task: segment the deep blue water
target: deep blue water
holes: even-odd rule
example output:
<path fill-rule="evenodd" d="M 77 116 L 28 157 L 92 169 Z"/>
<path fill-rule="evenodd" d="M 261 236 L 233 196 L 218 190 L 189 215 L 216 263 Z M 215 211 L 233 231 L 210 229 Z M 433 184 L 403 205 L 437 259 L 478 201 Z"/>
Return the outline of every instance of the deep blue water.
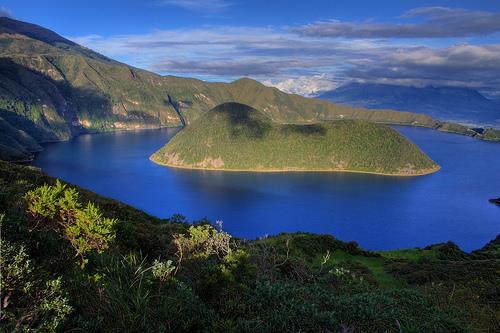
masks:
<path fill-rule="evenodd" d="M 422 128 L 396 127 L 399 131 L 415 142 L 443 168 L 433 175 L 412 178 L 340 173 L 246 173 L 181 170 L 159 166 L 148 160 L 149 155 L 166 143 L 177 131 L 168 129 L 81 136 L 70 141 L 46 145 L 45 150 L 36 157 L 34 164 L 52 175 L 109 197 L 120 200 L 159 217 L 167 217 L 178 212 L 192 220 L 204 217 L 223 220 L 225 230 L 235 235 L 249 239 L 289 231 L 303 231 L 332 234 L 344 241 L 354 240 L 367 249 L 378 250 L 413 247 L 451 240 L 468 251 L 481 247 L 500 232 L 500 208 L 488 202 L 489 198 L 500 196 L 500 143 L 485 142 L 464 136 L 442 133 Z"/>

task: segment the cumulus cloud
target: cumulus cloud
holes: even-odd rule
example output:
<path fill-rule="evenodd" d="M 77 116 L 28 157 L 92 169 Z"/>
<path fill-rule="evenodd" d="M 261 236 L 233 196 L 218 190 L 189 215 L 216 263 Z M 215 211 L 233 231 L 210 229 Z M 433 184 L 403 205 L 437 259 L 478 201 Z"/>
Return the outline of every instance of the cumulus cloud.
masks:
<path fill-rule="evenodd" d="M 414 23 L 384 23 L 362 22 L 352 22 L 330 21 L 314 23 L 292 29 L 292 31 L 305 36 L 359 38 L 420 38 L 465 37 L 487 35 L 500 31 L 500 12 L 470 11 L 463 9 L 440 7 L 424 7 L 411 10 L 401 17 L 408 20 L 416 18 L 423 18 L 424 22 Z"/>
<path fill-rule="evenodd" d="M 296 94 L 308 97 L 312 97 L 318 95 L 320 92 L 332 90 L 339 86 L 339 79 L 331 75 L 321 74 L 320 75 L 306 76 L 301 76 L 294 78 L 289 78 L 282 80 L 264 80 L 262 83 L 268 86 L 275 87 L 285 92 Z"/>
<path fill-rule="evenodd" d="M 370 42 L 326 42 L 304 38 L 282 31 L 268 28 L 212 26 L 198 29 L 183 29 L 165 30 L 139 35 L 122 35 L 106 37 L 95 35 L 67 38 L 101 52 L 110 57 L 115 57 L 127 62 L 154 70 L 161 73 L 176 72 L 188 73 L 190 69 L 197 73 L 214 74 L 217 69 L 221 70 L 220 75 L 229 75 L 241 76 L 251 74 L 280 73 L 285 74 L 288 70 L 303 71 L 302 75 L 322 74 L 323 69 L 318 73 L 318 68 L 331 67 L 336 62 L 340 62 L 356 52 L 358 58 L 370 57 L 373 49 L 380 47 Z"/>
<path fill-rule="evenodd" d="M 13 18 L 12 13 L 10 10 L 4 7 L 0 7 L 0 17 L 6 17 Z"/>
<path fill-rule="evenodd" d="M 205 12 L 216 12 L 221 11 L 226 9 L 232 5 L 232 3 L 222 0 L 162 0 L 158 4 L 165 5 L 175 6 L 194 11 Z"/>
<path fill-rule="evenodd" d="M 455 86 L 476 88 L 486 92 L 490 95 L 500 95 L 500 45 L 484 45 L 480 46 L 464 44 L 437 49 L 428 47 L 387 48 L 373 49 L 369 57 L 365 53 L 361 56 L 354 51 L 349 55 L 345 54 L 345 66 L 339 68 L 334 73 L 309 76 L 302 76 L 277 81 L 269 80 L 262 82 L 268 85 L 276 87 L 283 91 L 308 96 L 313 96 L 323 91 L 333 90 L 340 85 L 351 82 L 378 83 L 425 87 L 430 85 L 439 86 Z"/>
<path fill-rule="evenodd" d="M 346 70 L 345 75 L 354 80 L 373 82 L 385 82 L 415 85 L 427 85 L 431 84 L 479 87 L 500 87 L 500 45 L 484 45 L 480 46 L 470 45 L 458 45 L 441 49 L 434 49 L 426 47 L 419 47 L 411 49 L 399 50 L 368 64 L 359 65 Z"/>
<path fill-rule="evenodd" d="M 207 26 L 200 28 L 161 30 L 139 35 L 118 35 L 106 37 L 96 35 L 92 35 L 80 37 L 70 37 L 73 41 L 82 43 L 87 46 L 91 46 L 108 53 L 113 54 L 121 54 L 131 52 L 142 52 L 146 50 L 163 56 L 175 54 L 177 49 L 181 53 L 191 56 L 194 54 L 213 54 L 224 55 L 232 50 L 241 49 L 248 47 L 254 48 L 260 46 L 267 48 L 271 44 L 279 43 L 282 35 L 271 29 L 266 28 L 219 26 Z"/>
<path fill-rule="evenodd" d="M 207 61 L 203 60 L 195 61 L 183 61 L 167 60 L 154 65 L 153 69 L 160 72 L 181 73 L 212 75 L 219 75 L 232 77 L 272 75 L 279 73 L 282 68 L 285 67 L 301 66 L 295 61 L 262 61 L 249 59 L 247 60 L 234 61 L 222 60 L 217 60 Z"/>

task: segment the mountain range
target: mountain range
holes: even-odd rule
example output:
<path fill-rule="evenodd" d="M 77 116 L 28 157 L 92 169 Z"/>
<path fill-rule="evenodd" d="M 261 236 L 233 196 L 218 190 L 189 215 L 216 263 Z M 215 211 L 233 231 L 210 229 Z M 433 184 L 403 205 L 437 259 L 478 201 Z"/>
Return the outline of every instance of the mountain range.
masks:
<path fill-rule="evenodd" d="M 340 119 L 363 119 L 378 122 L 408 124 L 435 127 L 439 124 L 428 116 L 387 110 L 376 112 L 364 109 L 338 105 L 325 101 L 285 93 L 275 88 L 267 87 L 256 81 L 246 78 L 229 83 L 206 82 L 194 79 L 160 75 L 115 61 L 77 44 L 43 27 L 5 17 L 0 17 L 0 120 L 4 130 L 0 136 L 1 158 L 15 160 L 25 160 L 31 158 L 31 153 L 41 149 L 39 143 L 64 140 L 83 133 L 131 129 L 154 128 L 189 124 L 201 114 L 224 102 L 236 102 L 243 103 L 262 111 L 275 121 L 286 123 L 308 123 L 316 121 Z"/>
<path fill-rule="evenodd" d="M 361 119 L 379 123 L 421 126 L 496 140 L 500 137 L 499 131 L 486 130 L 484 134 L 436 120 L 432 116 L 442 119 L 442 114 L 427 112 L 428 114 L 405 112 L 386 109 L 374 111 L 366 108 L 392 106 L 396 109 L 409 109 L 412 103 L 410 99 L 401 107 L 390 103 L 382 104 L 366 103 L 374 98 L 362 89 L 349 90 L 349 86 L 321 95 L 322 99 L 305 97 L 286 93 L 248 78 L 243 78 L 230 83 L 208 82 L 190 78 L 160 75 L 118 62 L 75 43 L 43 27 L 6 17 L 0 17 L 0 129 L 0 159 L 22 161 L 33 159 L 33 153 L 42 150 L 41 143 L 66 140 L 83 133 L 181 126 L 188 125 L 201 115 L 220 104 L 230 102 L 242 103 L 263 112 L 273 121 L 279 123 L 305 124 L 344 119 Z M 490 105 L 488 100 L 478 94 L 466 94 L 463 98 Z M 497 119 L 497 113 L 491 112 L 487 119 Z M 422 98 L 413 98 L 415 104 L 422 105 Z M 448 113 L 444 100 L 441 109 Z M 336 104 L 323 99 L 336 100 Z"/>
<path fill-rule="evenodd" d="M 436 119 L 465 124 L 500 128 L 500 101 L 487 98 L 476 90 L 470 88 L 454 87 L 436 87 L 432 86 L 424 87 L 416 87 L 396 85 L 367 83 L 351 83 L 329 91 L 323 92 L 317 96 L 318 98 L 355 107 L 360 107 L 372 109 L 391 109 L 424 114 Z"/>

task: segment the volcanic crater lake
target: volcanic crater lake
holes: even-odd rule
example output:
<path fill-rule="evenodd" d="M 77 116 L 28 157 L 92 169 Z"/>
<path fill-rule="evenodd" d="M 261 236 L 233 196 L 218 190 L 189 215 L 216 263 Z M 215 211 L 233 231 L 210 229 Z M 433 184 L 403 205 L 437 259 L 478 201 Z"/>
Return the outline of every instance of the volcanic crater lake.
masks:
<path fill-rule="evenodd" d="M 250 239 L 279 233 L 300 231 L 331 234 L 344 241 L 354 240 L 366 249 L 383 250 L 421 246 L 451 240 L 467 251 L 482 247 L 500 232 L 500 208 L 488 202 L 488 199 L 500 196 L 500 144 L 482 141 L 465 136 L 443 133 L 423 128 L 394 127 L 401 133 L 409 138 L 441 166 L 441 170 L 434 174 L 417 177 L 392 177 L 362 174 L 338 173 L 247 173 L 174 169 L 156 165 L 148 159 L 150 155 L 165 144 L 179 130 L 167 129 L 109 133 L 94 135 L 83 135 L 66 142 L 47 144 L 44 151 L 38 154 L 33 163 L 51 175 L 109 197 L 122 201 L 158 217 L 168 217 L 178 212 L 191 220 L 204 218 L 223 221 L 225 230 L 236 236 Z"/>

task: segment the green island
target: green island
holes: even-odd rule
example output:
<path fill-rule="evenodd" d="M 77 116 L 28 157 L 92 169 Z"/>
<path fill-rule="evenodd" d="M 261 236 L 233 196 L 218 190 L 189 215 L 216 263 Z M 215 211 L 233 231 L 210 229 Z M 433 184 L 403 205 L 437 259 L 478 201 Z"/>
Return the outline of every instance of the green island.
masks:
<path fill-rule="evenodd" d="M 50 177 L 38 169 L 0 161 L 1 305 L 0 331 L 7 332 L 343 332 L 496 332 L 499 328 L 499 294 L 500 236 L 475 252 L 465 253 L 451 242 L 419 248 L 378 252 L 364 250 L 354 242 L 343 242 L 332 236 L 303 233 L 281 234 L 250 241 L 236 238 L 225 232 L 220 223 L 211 225 L 209 220 L 194 221 L 190 224 L 180 215 L 159 219 L 124 204 Z"/>
<path fill-rule="evenodd" d="M 383 125 L 361 120 L 339 120 L 314 124 L 281 124 L 273 122 L 267 115 L 247 105 L 236 103 L 224 103 L 214 108 L 181 131 L 161 149 L 151 156 L 151 160 L 157 163 L 173 167 L 214 170 L 270 172 L 268 171 L 333 171 L 356 172 L 403 176 L 423 175 L 437 171 L 439 167 L 411 142 L 394 130 Z"/>

